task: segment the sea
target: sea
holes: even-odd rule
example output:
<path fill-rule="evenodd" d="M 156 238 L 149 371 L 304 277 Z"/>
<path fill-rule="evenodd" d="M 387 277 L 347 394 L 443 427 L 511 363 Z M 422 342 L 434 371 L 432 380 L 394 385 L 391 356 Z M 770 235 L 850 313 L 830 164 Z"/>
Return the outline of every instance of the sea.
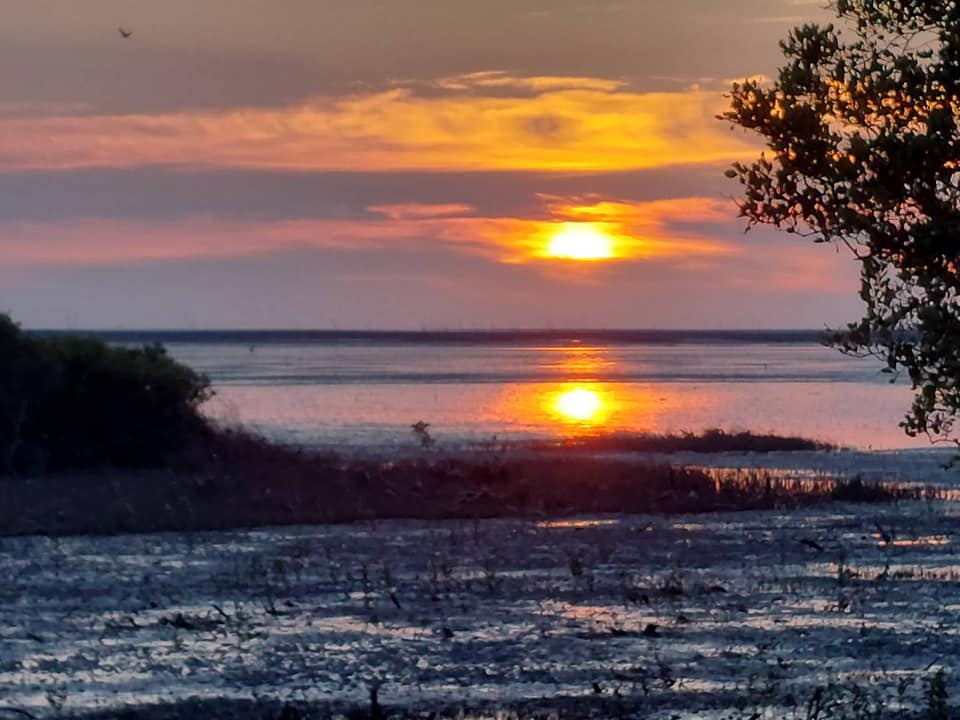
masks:
<path fill-rule="evenodd" d="M 818 331 L 611 331 L 601 330 L 384 332 L 304 331 L 265 331 L 103 332 L 109 342 L 124 344 L 162 342 L 172 356 L 209 376 L 216 393 L 203 410 L 218 422 L 246 427 L 277 441 L 318 449 L 412 449 L 423 439 L 411 427 L 420 422 L 436 447 L 456 448 L 531 439 L 566 439 L 612 432 L 647 433 L 699 432 L 708 429 L 798 435 L 853 449 L 882 450 L 928 447 L 927 438 L 907 438 L 898 425 L 910 405 L 911 391 L 905 380 L 883 373 L 878 358 L 851 358 L 823 345 Z"/>

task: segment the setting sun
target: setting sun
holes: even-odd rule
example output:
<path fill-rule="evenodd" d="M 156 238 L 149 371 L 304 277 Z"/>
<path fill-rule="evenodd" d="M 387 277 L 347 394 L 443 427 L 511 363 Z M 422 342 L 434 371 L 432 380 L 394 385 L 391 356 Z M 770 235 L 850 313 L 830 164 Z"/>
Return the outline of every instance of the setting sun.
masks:
<path fill-rule="evenodd" d="M 556 234 L 550 239 L 546 252 L 547 256 L 556 258 L 576 260 L 598 260 L 609 259 L 615 257 L 613 239 L 604 230 L 591 223 L 564 223 Z"/>
<path fill-rule="evenodd" d="M 602 401 L 597 392 L 583 388 L 576 388 L 558 395 L 555 401 L 555 407 L 558 413 L 568 420 L 580 422 L 587 422 L 596 418 L 602 407 Z"/>

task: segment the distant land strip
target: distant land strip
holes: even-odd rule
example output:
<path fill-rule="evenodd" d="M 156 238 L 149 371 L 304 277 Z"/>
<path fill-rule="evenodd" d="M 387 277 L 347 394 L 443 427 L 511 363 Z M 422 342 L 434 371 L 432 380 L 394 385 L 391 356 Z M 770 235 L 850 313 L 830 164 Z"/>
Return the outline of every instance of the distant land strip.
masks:
<path fill-rule="evenodd" d="M 220 329 L 198 330 L 194 329 L 168 330 L 45 329 L 30 331 L 42 335 L 77 334 L 93 335 L 113 343 L 158 343 L 287 344 L 332 344 L 347 343 L 370 344 L 543 345 L 565 346 L 572 344 L 599 345 L 798 344 L 823 344 L 824 330 L 691 330 L 659 329 L 651 330 L 557 329 L 479 330 L 341 330 L 337 329 L 309 330 L 281 329 L 268 330 Z"/>

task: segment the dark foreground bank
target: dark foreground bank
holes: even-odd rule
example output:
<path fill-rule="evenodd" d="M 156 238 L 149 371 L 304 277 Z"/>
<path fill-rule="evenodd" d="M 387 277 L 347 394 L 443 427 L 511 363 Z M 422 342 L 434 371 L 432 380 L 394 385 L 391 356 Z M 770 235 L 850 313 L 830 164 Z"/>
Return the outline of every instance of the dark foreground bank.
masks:
<path fill-rule="evenodd" d="M 294 524 L 339 523 L 384 518 L 423 519 L 560 516 L 587 513 L 688 513 L 794 507 L 835 500 L 880 502 L 923 497 L 930 490 L 868 484 L 855 480 L 796 480 L 759 473 L 722 473 L 585 454 L 581 448 L 546 450 L 514 456 L 479 452 L 449 458 L 428 453 L 394 460 L 345 459 L 273 445 L 254 435 L 224 430 L 171 465 L 161 469 L 98 469 L 8 477 L 0 481 L 0 535 L 186 531 Z"/>

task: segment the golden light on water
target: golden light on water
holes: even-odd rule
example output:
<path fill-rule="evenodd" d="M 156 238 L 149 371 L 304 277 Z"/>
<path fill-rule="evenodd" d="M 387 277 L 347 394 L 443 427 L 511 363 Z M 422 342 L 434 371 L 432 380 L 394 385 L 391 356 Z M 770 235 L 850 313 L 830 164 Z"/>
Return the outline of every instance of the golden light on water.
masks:
<path fill-rule="evenodd" d="M 506 388 L 495 396 L 482 412 L 504 426 L 542 436 L 547 435 L 565 439 L 621 432 L 649 432 L 664 431 L 664 415 L 670 407 L 677 409 L 658 385 L 611 381 L 618 373 L 620 350 L 584 344 L 574 337 L 566 345 L 537 348 L 542 353 L 537 366 L 540 373 L 557 378 L 551 382 L 525 383 Z"/>
<path fill-rule="evenodd" d="M 605 417 L 605 404 L 601 394 L 595 390 L 584 387 L 577 387 L 561 392 L 554 397 L 552 405 L 556 414 L 565 421 L 586 424 L 601 423 Z"/>
<path fill-rule="evenodd" d="M 559 230 L 549 239 L 545 253 L 547 257 L 572 260 L 591 261 L 611 259 L 616 256 L 614 238 L 604 230 L 601 224 L 568 222 L 561 225 Z"/>

